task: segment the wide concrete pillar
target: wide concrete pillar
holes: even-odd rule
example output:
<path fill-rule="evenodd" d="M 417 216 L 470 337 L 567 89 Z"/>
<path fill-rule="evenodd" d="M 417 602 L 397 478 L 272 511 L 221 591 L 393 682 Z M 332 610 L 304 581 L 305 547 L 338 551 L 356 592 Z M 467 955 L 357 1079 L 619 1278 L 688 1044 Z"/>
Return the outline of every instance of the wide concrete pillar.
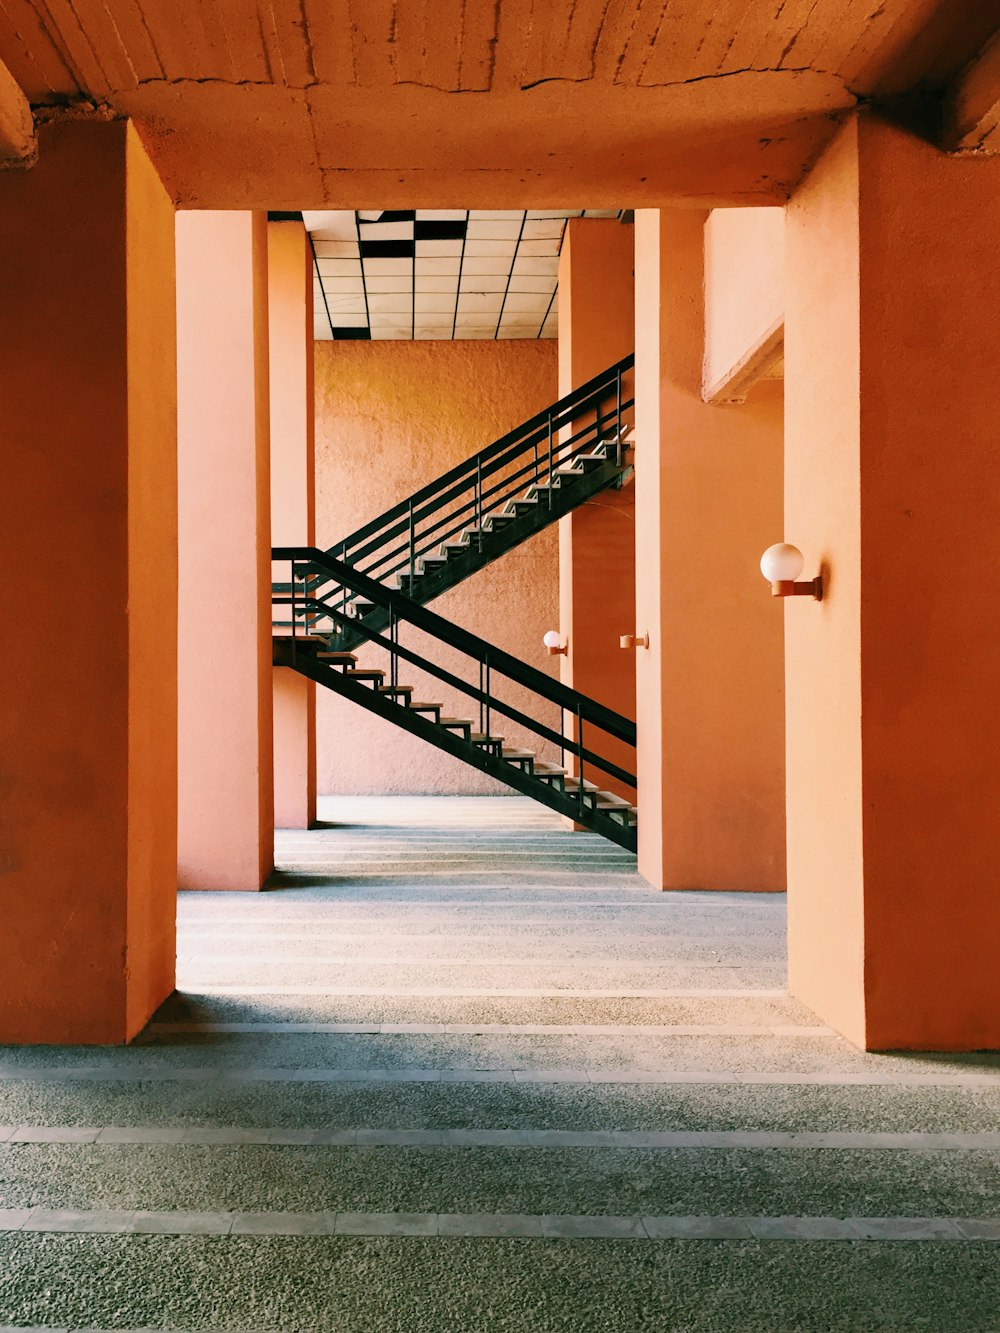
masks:
<path fill-rule="evenodd" d="M 776 890 L 784 889 L 782 641 L 780 620 L 757 567 L 760 554 L 782 528 L 782 395 L 780 383 L 761 383 L 741 406 L 707 404 L 701 395 L 704 346 L 704 212 L 680 209 L 636 212 L 636 630 L 649 635 L 650 648 L 637 650 L 637 698 L 640 874 L 662 889 Z"/>
<path fill-rule="evenodd" d="M 177 219 L 178 387 L 180 580 L 179 589 L 179 884 L 186 889 L 259 890 L 273 868 L 273 818 L 270 518 L 266 216 L 245 212 L 181 212 Z"/>
<path fill-rule="evenodd" d="M 1000 506 L 996 498 L 996 386 L 1000 377 L 1000 329 L 995 308 L 1000 269 L 1000 160 L 951 158 L 877 119 L 863 117 L 845 126 L 788 207 L 786 536 L 806 553 L 808 575 L 824 569 L 823 604 L 802 600 L 786 609 L 790 985 L 794 993 L 857 1044 L 870 1048 L 974 1049 L 1000 1046 L 998 843 L 1000 800 L 998 664 L 1000 633 L 989 602 L 990 572 L 1000 554 Z"/>
<path fill-rule="evenodd" d="M 2 588 L 6 648 L 0 656 L 0 880 L 4 916 L 0 935 L 0 1043 L 118 1043 L 132 1038 L 174 987 L 176 877 L 176 433 L 173 208 L 133 129 L 125 123 L 78 123 L 43 130 L 38 163 L 30 171 L 0 173 L 0 338 L 0 463 L 3 475 Z"/>
<path fill-rule="evenodd" d="M 314 366 L 312 253 L 309 238 L 301 219 L 268 222 L 268 313 L 270 373 L 270 445 L 272 546 L 314 545 L 315 535 Z M 309 828 L 316 822 L 316 719 L 315 684 L 285 666 L 273 668 L 274 745 L 274 822 L 279 828 Z M 288 578 L 286 567 L 278 577 Z"/>
<path fill-rule="evenodd" d="M 635 486 L 630 483 L 620 490 L 606 490 L 559 522 L 560 627 L 569 649 L 560 666 L 561 681 L 624 715 L 635 717 L 635 663 L 632 653 L 621 650 L 618 638 L 633 631 L 635 600 Z M 559 396 L 564 396 L 634 350 L 633 228 L 615 220 L 571 219 L 559 260 Z M 634 771 L 635 751 L 613 738 L 598 734 L 590 739 L 601 754 L 628 771 Z M 636 790 L 598 771 L 589 776 L 601 786 L 633 801 Z M 629 373 L 624 386 L 626 399 L 632 396 L 633 380 Z M 635 421 L 633 409 L 624 414 L 630 424 Z"/>

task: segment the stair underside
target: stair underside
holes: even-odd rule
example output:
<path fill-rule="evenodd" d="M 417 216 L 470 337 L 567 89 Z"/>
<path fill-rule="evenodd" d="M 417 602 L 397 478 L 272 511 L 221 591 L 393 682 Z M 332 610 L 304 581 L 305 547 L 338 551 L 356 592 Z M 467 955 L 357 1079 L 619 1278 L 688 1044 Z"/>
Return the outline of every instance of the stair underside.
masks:
<path fill-rule="evenodd" d="M 289 666 L 313 680 L 496 779 L 633 852 L 637 849 L 636 811 L 628 802 L 586 780 L 582 785 L 559 765 L 535 760 L 534 752 L 505 746 L 502 737 L 477 733 L 472 719 L 441 717 L 442 705 L 422 701 L 410 707 L 405 687 L 380 688 L 384 672 L 352 669 L 346 653 L 339 662 L 321 660 L 322 646 L 299 639 L 276 638 L 272 647 L 275 665 Z"/>

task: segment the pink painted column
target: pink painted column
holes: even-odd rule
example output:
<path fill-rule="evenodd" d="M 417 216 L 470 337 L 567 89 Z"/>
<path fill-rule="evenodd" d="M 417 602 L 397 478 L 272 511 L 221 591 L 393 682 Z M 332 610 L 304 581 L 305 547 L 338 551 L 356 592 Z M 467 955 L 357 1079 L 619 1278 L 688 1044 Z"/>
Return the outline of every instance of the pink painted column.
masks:
<path fill-rule="evenodd" d="M 569 648 L 560 665 L 563 682 L 628 717 L 635 716 L 635 655 L 620 649 L 619 637 L 633 631 L 635 592 L 635 488 L 631 482 L 619 490 L 606 490 L 560 521 L 560 627 Z M 569 223 L 559 262 L 559 396 L 564 396 L 630 353 L 634 347 L 633 278 L 633 228 L 615 220 L 573 219 Z M 599 735 L 593 742 L 602 755 L 633 772 L 634 751 L 613 738 Z M 602 787 L 633 801 L 636 791 L 597 771 L 590 777 Z M 632 375 L 627 376 L 625 394 L 631 397 Z"/>
<path fill-rule="evenodd" d="M 173 205 L 131 125 L 80 120 L 42 129 L 39 160 L 30 170 L 0 172 L 0 433 L 3 453 L 0 609 L 5 638 L 0 668 L 0 1043 L 121 1043 L 135 1036 L 174 987 L 176 884 L 176 411 Z"/>
<path fill-rule="evenodd" d="M 636 651 L 639 802 L 639 873 L 662 889 L 778 890 L 785 886 L 783 652 L 782 625 L 757 566 L 761 552 L 782 532 L 782 385 L 777 382 L 761 383 L 741 406 L 706 404 L 701 395 L 704 346 L 704 212 L 693 209 L 636 212 L 636 630 L 650 635 L 650 648 Z"/>
<path fill-rule="evenodd" d="M 267 285 L 267 225 L 265 215 L 246 212 L 181 212 L 177 219 L 179 568 L 179 884 L 186 889 L 259 890 L 273 868 L 272 685 L 271 648 Z"/>
<path fill-rule="evenodd" d="M 272 545 L 313 545 L 315 538 L 315 490 L 312 255 L 308 234 L 299 219 L 268 222 L 268 311 L 270 371 L 270 445 Z M 315 684 L 285 666 L 273 668 L 274 749 L 274 820 L 278 828 L 309 828 L 316 822 L 316 717 Z"/>

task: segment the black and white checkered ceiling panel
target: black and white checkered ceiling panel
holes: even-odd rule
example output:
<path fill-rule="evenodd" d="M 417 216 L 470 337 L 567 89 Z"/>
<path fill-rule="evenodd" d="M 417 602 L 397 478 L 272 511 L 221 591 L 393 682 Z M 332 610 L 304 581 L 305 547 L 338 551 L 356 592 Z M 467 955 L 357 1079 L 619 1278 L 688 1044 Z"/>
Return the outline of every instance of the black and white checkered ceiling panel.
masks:
<path fill-rule="evenodd" d="M 303 212 L 315 254 L 315 334 L 317 339 L 459 339 L 550 338 L 556 336 L 558 258 L 568 220 L 573 217 L 615 218 L 614 210 L 546 210 L 524 211 L 417 210 L 413 211 Z"/>

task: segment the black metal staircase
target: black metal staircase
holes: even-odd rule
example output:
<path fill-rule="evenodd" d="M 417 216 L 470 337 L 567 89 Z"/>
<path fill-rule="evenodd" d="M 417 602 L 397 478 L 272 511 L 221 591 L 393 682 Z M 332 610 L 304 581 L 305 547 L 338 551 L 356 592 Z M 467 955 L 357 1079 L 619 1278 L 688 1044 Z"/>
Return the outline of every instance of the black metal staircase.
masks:
<path fill-rule="evenodd" d="M 637 849 L 636 804 L 599 786 L 603 774 L 634 790 L 636 776 L 599 753 L 602 736 L 635 748 L 635 723 L 432 612 L 408 596 L 316 548 L 274 548 L 273 560 L 290 563 L 289 582 L 276 586 L 275 603 L 291 612 L 274 641 L 274 663 L 293 669 L 627 849 Z M 471 700 L 470 717 L 445 716 L 443 703 L 414 699 L 414 687 L 400 682 L 400 662 L 416 666 Z M 551 751 L 549 760 L 534 750 L 508 745 L 497 729 L 504 719 L 515 723 Z M 337 630 L 384 651 L 380 667 L 359 667 L 357 655 L 342 646 Z M 351 616 L 343 607 L 359 600 L 372 608 L 361 617 Z M 531 715 L 523 701 L 524 691 L 530 691 L 532 711 L 548 711 L 551 721 Z M 455 650 L 463 656 L 464 676 L 453 670 Z M 453 668 L 444 667 L 436 660 L 438 648 L 443 648 Z M 404 641 L 416 631 L 420 635 L 421 652 Z M 518 704 L 504 697 L 512 684 L 518 691 Z"/>
<path fill-rule="evenodd" d="M 405 592 L 412 600 L 424 605 L 604 490 L 625 484 L 632 472 L 626 439 L 629 428 L 626 418 L 634 404 L 622 381 L 635 362 L 631 354 L 329 548 L 326 554 L 379 582 Z M 385 608 L 341 584 L 339 609 L 347 619 L 337 626 L 337 646 L 349 651 L 366 641 L 366 629 L 387 626 Z M 327 582 L 318 574 L 309 590 L 318 592 Z M 288 585 L 275 590 L 288 595 Z"/>

